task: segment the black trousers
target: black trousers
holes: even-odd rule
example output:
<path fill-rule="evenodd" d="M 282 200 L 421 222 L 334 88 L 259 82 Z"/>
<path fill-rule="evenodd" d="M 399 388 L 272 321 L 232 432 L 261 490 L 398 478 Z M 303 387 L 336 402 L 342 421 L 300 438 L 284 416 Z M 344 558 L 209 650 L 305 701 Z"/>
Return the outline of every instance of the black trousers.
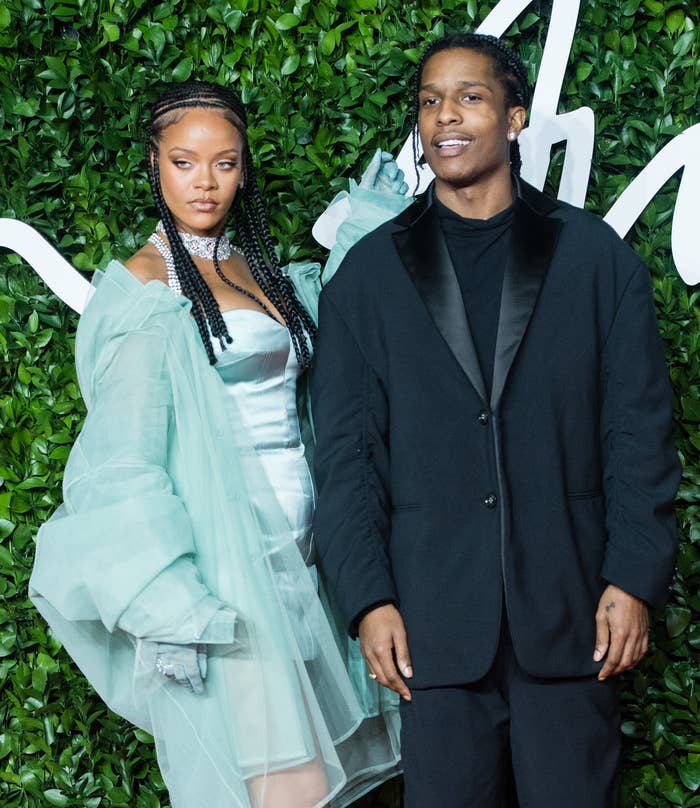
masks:
<path fill-rule="evenodd" d="M 412 703 L 401 701 L 401 743 L 405 787 L 404 808 L 599 808 L 617 807 L 617 772 L 620 748 L 619 684 L 613 678 L 601 683 L 594 677 L 558 679 L 538 679 L 521 670 L 515 657 L 508 631 L 504 625 L 495 661 L 487 676 L 475 683 L 452 687 L 412 690 Z"/>

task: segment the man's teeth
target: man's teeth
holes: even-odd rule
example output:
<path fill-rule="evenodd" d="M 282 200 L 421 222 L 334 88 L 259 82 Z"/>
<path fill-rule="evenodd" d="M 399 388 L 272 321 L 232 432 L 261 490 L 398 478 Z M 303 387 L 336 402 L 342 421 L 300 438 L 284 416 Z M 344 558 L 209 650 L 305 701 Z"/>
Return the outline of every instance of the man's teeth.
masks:
<path fill-rule="evenodd" d="M 471 142 L 470 140 L 456 139 L 451 139 L 443 141 L 438 144 L 438 148 L 449 146 L 458 146 L 467 145 Z"/>

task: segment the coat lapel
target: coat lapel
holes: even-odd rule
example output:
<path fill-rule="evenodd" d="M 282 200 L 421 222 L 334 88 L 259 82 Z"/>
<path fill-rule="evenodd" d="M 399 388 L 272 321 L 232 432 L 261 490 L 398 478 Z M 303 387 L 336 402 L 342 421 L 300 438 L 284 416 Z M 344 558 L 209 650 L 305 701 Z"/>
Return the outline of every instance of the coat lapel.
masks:
<path fill-rule="evenodd" d="M 469 328 L 460 287 L 432 199 L 432 188 L 396 219 L 407 228 L 393 234 L 396 248 L 435 324 L 465 374 L 482 399 L 487 400 L 486 391 L 471 333 Z"/>
<path fill-rule="evenodd" d="M 521 181 L 517 181 L 518 200 L 516 204 L 513 226 L 513 253 L 505 271 L 502 292 L 494 364 L 493 380 L 490 405 L 492 410 L 497 409 L 515 358 L 533 313 L 543 281 L 551 260 L 560 226 L 560 221 L 546 216 L 555 206 L 550 200 Z"/>

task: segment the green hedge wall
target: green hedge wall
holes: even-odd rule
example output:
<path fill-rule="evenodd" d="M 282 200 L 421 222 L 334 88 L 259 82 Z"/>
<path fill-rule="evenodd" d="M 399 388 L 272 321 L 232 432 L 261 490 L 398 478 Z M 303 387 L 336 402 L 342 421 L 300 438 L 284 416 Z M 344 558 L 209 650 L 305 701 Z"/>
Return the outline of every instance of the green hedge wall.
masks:
<path fill-rule="evenodd" d="M 427 0 L 240 0 L 210 5 L 206 0 L 170 0 L 158 4 L 137 0 L 0 0 L 0 215 L 24 219 L 45 234 L 78 268 L 87 272 L 115 257 L 127 257 L 154 227 L 154 215 L 142 166 L 143 113 L 159 82 L 197 77 L 234 84 L 249 105 L 253 123 L 250 135 L 284 260 L 324 256 L 309 232 L 328 199 L 359 171 L 377 145 L 397 152 L 408 133 L 409 80 L 423 42 L 443 32 L 475 28 L 496 5 L 496 0 Z M 0 254 L 0 803 L 4 806 L 130 806 L 154 808 L 168 804 L 150 740 L 104 708 L 26 600 L 36 529 L 59 503 L 62 468 L 84 414 L 72 362 L 76 318 L 15 254 Z M 700 806 L 700 723 L 697 687 L 700 675 L 700 399 L 700 316 L 696 293 L 678 278 L 670 252 L 670 229 L 678 176 L 664 185 L 628 238 L 651 268 L 663 339 L 675 389 L 676 441 L 685 466 L 677 507 L 682 543 L 671 602 L 653 621 L 653 651 L 625 681 L 623 806 Z M 561 112 L 586 104 L 596 110 L 597 140 L 587 206 L 602 214 L 665 143 L 700 118 L 697 103 L 700 11 L 696 0 L 583 0 L 578 29 L 560 103 Z M 553 3 L 533 1 L 507 33 L 536 76 Z M 399 785 L 390 785 L 361 805 L 399 806 Z M 561 168 L 562 152 L 555 149 L 550 182 Z"/>

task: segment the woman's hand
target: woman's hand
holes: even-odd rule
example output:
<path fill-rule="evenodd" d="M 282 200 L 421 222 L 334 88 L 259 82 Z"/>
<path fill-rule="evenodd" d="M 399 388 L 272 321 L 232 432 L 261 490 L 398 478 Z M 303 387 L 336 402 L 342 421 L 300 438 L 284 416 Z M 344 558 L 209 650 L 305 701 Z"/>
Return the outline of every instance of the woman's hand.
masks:
<path fill-rule="evenodd" d="M 360 188 L 401 195 L 405 195 L 408 189 L 408 185 L 404 180 L 404 174 L 395 161 L 390 153 L 377 150 L 363 174 L 359 184 Z"/>
<path fill-rule="evenodd" d="M 196 694 L 204 693 L 204 682 L 207 671 L 207 663 L 206 646 L 201 644 L 193 645 L 179 645 L 167 643 L 157 643 L 155 667 L 158 672 L 167 678 L 172 679 Z"/>

